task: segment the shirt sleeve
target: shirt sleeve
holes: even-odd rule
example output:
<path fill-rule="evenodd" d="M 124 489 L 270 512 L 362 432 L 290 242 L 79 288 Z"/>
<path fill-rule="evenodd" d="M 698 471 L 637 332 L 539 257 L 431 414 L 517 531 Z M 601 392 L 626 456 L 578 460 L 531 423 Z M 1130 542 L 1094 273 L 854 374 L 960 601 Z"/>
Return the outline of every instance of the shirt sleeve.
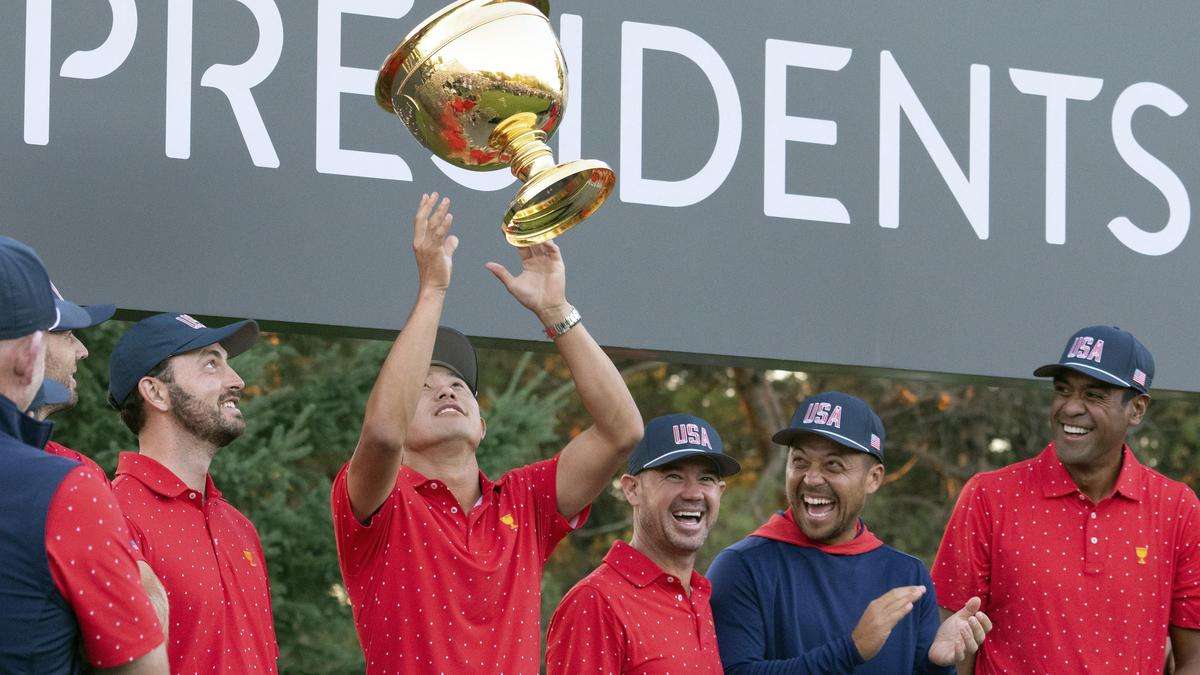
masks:
<path fill-rule="evenodd" d="M 713 588 L 712 605 L 720 654 L 726 673 L 733 675 L 754 674 L 792 674 L 796 675 L 847 674 L 864 662 L 848 634 L 792 658 L 767 660 L 768 629 L 762 608 L 763 602 L 771 593 L 757 585 L 769 581 L 755 577 L 738 551 L 725 550 L 717 556 L 707 573 Z M 786 631 L 792 627 L 780 627 Z"/>
<path fill-rule="evenodd" d="M 938 605 L 951 611 L 960 610 L 972 596 L 979 596 L 985 611 L 989 609 L 992 529 L 992 509 L 986 497 L 986 491 L 980 484 L 977 476 L 968 481 L 961 492 L 951 515 L 934 561 L 932 575 Z"/>
<path fill-rule="evenodd" d="M 569 521 L 558 511 L 557 492 L 557 472 L 558 454 L 552 458 L 515 469 L 506 476 L 512 485 L 518 485 L 528 492 L 528 500 L 533 506 L 542 561 L 546 562 L 557 545 L 567 534 L 583 525 L 590 514 L 590 505 Z"/>
<path fill-rule="evenodd" d="M 339 562 L 347 575 L 357 574 L 363 566 L 382 553 L 390 520 L 394 514 L 396 494 L 394 489 L 378 510 L 371 516 L 367 523 L 360 522 L 354 515 L 348 492 L 348 473 L 350 466 L 349 461 L 336 476 L 331 489 L 331 509 Z"/>
<path fill-rule="evenodd" d="M 611 608 L 598 591 L 588 586 L 577 586 L 565 596 L 551 619 L 547 637 L 546 665 L 547 675 L 590 674 L 604 675 L 624 672 L 626 638 L 623 625 L 618 621 Z"/>
<path fill-rule="evenodd" d="M 71 471 L 59 486 L 51 501 L 46 520 L 46 550 L 52 578 L 58 590 L 71 606 L 80 628 L 84 653 L 89 663 L 98 668 L 110 668 L 126 664 L 145 655 L 163 642 L 162 630 L 152 605 L 140 582 L 140 574 L 132 551 L 131 536 L 120 508 L 106 481 L 84 465 Z"/>
<path fill-rule="evenodd" d="M 1184 506 L 1181 521 L 1181 537 L 1176 549 L 1176 569 L 1174 578 L 1169 625 L 1187 629 L 1200 630 L 1200 503 L 1195 494 L 1188 489 L 1183 500 Z"/>

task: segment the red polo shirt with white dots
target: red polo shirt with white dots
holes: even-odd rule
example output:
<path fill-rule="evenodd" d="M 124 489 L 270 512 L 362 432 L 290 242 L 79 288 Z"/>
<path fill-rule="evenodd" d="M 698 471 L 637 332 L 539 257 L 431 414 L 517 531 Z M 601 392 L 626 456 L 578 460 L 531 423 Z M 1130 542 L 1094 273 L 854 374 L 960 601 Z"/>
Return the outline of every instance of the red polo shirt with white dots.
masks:
<path fill-rule="evenodd" d="M 1050 444 L 1039 456 L 996 471 L 978 474 L 965 485 L 952 514 L 932 570 L 940 607 L 956 612 L 973 594 L 983 598 L 983 609 L 995 624 L 976 659 L 976 673 L 1162 672 L 1169 625 L 1200 630 L 1200 502 L 1191 489 L 1140 464 L 1126 445 L 1114 492 L 1096 504 L 1079 491 Z"/>
<path fill-rule="evenodd" d="M 662 675 L 677 673 L 717 675 L 723 673 L 710 603 L 711 587 L 707 579 L 694 570 L 690 576 L 690 596 L 679 580 L 663 570 L 644 554 L 623 541 L 617 540 L 606 555 L 603 564 L 573 587 L 564 597 L 551 619 L 547 641 L 546 665 L 548 674 L 591 674 L 634 673 L 644 675 Z"/>
<path fill-rule="evenodd" d="M 481 499 L 465 514 L 445 484 L 402 466 L 392 492 L 366 525 L 354 517 L 347 489 L 348 463 L 334 480 L 331 498 L 339 561 L 369 673 L 538 673 L 540 664 L 540 609 L 542 569 L 556 545 L 566 534 L 586 520 L 588 508 L 569 523 L 557 510 L 555 458 L 509 471 L 493 483 L 480 471 Z"/>
<path fill-rule="evenodd" d="M 140 576 L 130 546 L 130 536 L 120 509 L 102 473 L 81 465 L 67 474 L 52 497 L 45 521 L 45 546 L 52 579 L 56 587 L 71 607 L 79 626 L 84 654 L 91 665 L 102 669 L 120 666 L 145 655 L 163 642 L 162 630 L 152 605 L 140 583 Z"/>
<path fill-rule="evenodd" d="M 277 673 L 278 651 L 274 629 L 268 575 L 259 537 L 252 523 L 224 499 L 208 475 L 204 494 L 191 489 L 170 470 L 150 457 L 135 453 L 121 453 L 113 486 L 144 557 L 164 585 L 169 603 L 168 655 L 171 673 Z"/>
<path fill-rule="evenodd" d="M 111 483 L 103 469 L 91 458 L 75 450 L 54 441 L 48 441 L 44 448 L 47 453 L 79 462 L 102 480 L 105 485 L 111 489 Z M 139 545 L 135 540 L 129 539 L 129 547 L 135 561 L 144 562 Z M 133 525 L 127 523 L 127 527 L 130 531 L 134 529 Z"/>

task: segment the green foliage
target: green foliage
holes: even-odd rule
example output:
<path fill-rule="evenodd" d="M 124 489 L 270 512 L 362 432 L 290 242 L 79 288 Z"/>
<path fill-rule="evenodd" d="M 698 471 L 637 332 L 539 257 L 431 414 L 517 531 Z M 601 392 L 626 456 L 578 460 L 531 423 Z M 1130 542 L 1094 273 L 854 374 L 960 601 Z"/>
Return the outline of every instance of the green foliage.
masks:
<path fill-rule="evenodd" d="M 715 554 L 756 527 L 775 509 L 784 508 L 782 450 L 768 442 L 772 428 L 754 402 L 773 399 L 785 421 L 804 395 L 836 388 L 864 397 L 882 415 L 887 429 L 887 484 L 869 500 L 864 517 L 884 542 L 931 561 L 950 508 L 963 482 L 973 474 L 1036 455 L 1048 439 L 1048 387 L 1025 383 L 959 384 L 930 380 L 863 377 L 845 372 L 787 373 L 676 364 L 619 362 L 645 419 L 681 410 L 704 416 L 719 430 L 729 452 L 741 459 L 744 472 L 729 480 L 718 523 L 698 557 L 697 567 L 704 571 Z M 383 342 L 290 335 L 266 335 L 256 348 L 232 361 L 247 383 L 244 405 L 248 432 L 218 454 L 211 471 L 226 497 L 254 521 L 261 535 L 270 572 L 282 669 L 297 673 L 360 673 L 364 665 L 340 579 L 328 505 L 330 483 L 356 444 L 365 401 L 390 344 Z M 480 350 L 481 396 L 488 431 L 478 453 L 482 469 L 494 479 L 510 468 L 549 457 L 590 424 L 561 359 L 554 353 Z M 111 474 L 118 450 L 135 450 L 136 441 L 105 402 L 108 354 L 126 324 L 112 322 L 82 335 L 93 354 L 77 374 L 82 400 L 74 410 L 55 417 L 57 440 L 96 457 Z M 1200 397 L 1192 395 L 1157 396 L 1146 422 L 1130 439 L 1141 460 L 1172 477 L 1200 486 Z M 565 591 L 598 564 L 613 540 L 630 536 L 629 508 L 614 487 L 597 498 L 586 526 L 559 545 L 543 577 L 543 626 Z"/>

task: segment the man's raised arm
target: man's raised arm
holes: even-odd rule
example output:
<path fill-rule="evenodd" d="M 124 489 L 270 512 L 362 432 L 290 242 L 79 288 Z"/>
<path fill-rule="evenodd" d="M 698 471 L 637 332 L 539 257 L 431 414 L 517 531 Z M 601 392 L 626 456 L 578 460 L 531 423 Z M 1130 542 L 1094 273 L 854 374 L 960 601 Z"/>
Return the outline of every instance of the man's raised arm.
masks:
<path fill-rule="evenodd" d="M 453 254 L 458 244 L 458 237 L 448 234 L 452 223 L 448 197 L 438 202 L 438 193 L 423 196 L 414 219 L 413 250 L 417 263 L 419 278 L 418 297 L 406 323 L 385 360 L 368 400 L 359 440 L 350 462 L 347 484 L 351 506 L 356 518 L 364 522 L 383 504 L 393 487 L 401 465 L 407 430 L 415 411 L 429 367 L 445 297 L 451 278 Z"/>
<path fill-rule="evenodd" d="M 556 476 L 558 508 L 563 517 L 573 518 L 597 497 L 640 439 L 644 431 L 643 422 L 637 407 L 620 373 L 582 324 L 577 323 L 578 315 L 565 298 L 565 268 L 559 247 L 551 241 L 518 250 L 524 271 L 514 278 L 501 264 L 490 262 L 487 267 L 520 303 L 534 313 L 546 328 L 560 327 L 564 331 L 553 338 L 570 371 L 579 395 L 594 423 L 570 442 L 560 453 Z"/>

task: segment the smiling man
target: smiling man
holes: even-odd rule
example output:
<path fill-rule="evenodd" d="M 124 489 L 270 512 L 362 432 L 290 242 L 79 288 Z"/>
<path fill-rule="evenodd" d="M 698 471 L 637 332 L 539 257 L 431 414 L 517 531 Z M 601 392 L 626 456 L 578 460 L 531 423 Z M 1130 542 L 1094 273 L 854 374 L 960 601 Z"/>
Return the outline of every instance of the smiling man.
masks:
<path fill-rule="evenodd" d="M 250 348 L 258 338 L 258 326 L 246 320 L 220 328 L 209 328 L 187 314 L 154 314 L 134 325 L 120 338 L 110 358 L 109 402 L 119 409 L 122 421 L 138 438 L 138 453 L 121 452 L 113 487 L 144 558 L 157 575 L 168 593 L 170 624 L 167 650 L 172 673 L 275 673 L 278 656 L 267 571 L 259 536 L 253 524 L 221 495 L 207 471 L 216 453 L 243 433 L 246 424 L 238 405 L 245 384 L 227 361 Z"/>
<path fill-rule="evenodd" d="M 369 673 L 454 672 L 538 673 L 540 664 L 540 606 L 542 569 L 559 541 L 584 521 L 590 504 L 608 485 L 644 432 L 641 416 L 618 370 L 581 323 L 580 313 L 567 302 L 565 268 L 558 246 L 552 242 L 517 249 L 524 269 L 515 277 L 497 262 L 486 265 L 512 297 L 536 316 L 569 368 L 579 397 L 594 423 L 570 439 L 555 457 L 512 469 L 494 481 L 480 471 L 476 453 L 487 429 L 477 398 L 478 372 L 475 350 L 462 333 L 438 326 L 449 289 L 458 238 L 451 234 L 450 201 L 435 194 L 423 196 L 415 217 L 412 244 L 418 275 L 417 299 L 384 364 L 367 401 L 360 437 L 351 458 L 333 482 L 331 504 L 339 561 Z"/>
<path fill-rule="evenodd" d="M 711 586 L 694 568 L 695 559 L 718 516 L 725 477 L 736 474 L 741 466 L 724 452 L 718 432 L 704 420 L 684 413 L 655 418 L 646 426 L 645 435 L 630 458 L 627 473 L 621 477 L 621 489 L 633 509 L 633 534 L 631 542 L 615 541 L 602 564 L 567 593 L 551 619 L 547 641 L 546 665 L 548 674 L 588 674 L 637 673 L 646 675 L 674 672 L 721 674 L 722 670 L 710 605 Z"/>
<path fill-rule="evenodd" d="M 1072 335 L 1058 362 L 1037 368 L 1034 376 L 1054 378 L 1050 417 L 1052 441 L 1039 456 L 993 472 L 976 475 L 963 487 L 932 568 L 941 607 L 955 607 L 969 596 L 978 596 L 997 627 L 973 661 L 974 672 L 1113 672 L 1114 668 L 1143 673 L 1162 672 L 1169 638 L 1179 673 L 1200 673 L 1200 504 L 1193 490 L 1140 464 L 1125 441 L 1128 431 L 1141 423 L 1149 405 L 1154 363 L 1150 352 L 1130 332 L 1107 326 L 1090 326 Z M 959 672 L 972 672 L 970 663 Z"/>
<path fill-rule="evenodd" d="M 868 530 L 860 516 L 868 498 L 883 484 L 884 430 L 881 420 L 862 400 L 837 391 L 809 396 L 798 409 L 789 428 L 777 432 L 772 440 L 789 447 L 786 480 L 788 511 L 776 514 L 754 533 L 720 553 L 708 571 L 714 587 L 713 606 L 722 660 L 727 673 L 947 673 L 975 652 L 991 625 L 987 616 L 979 611 L 980 598 L 969 598 L 940 625 L 929 574 L 921 561 L 887 546 Z"/>

